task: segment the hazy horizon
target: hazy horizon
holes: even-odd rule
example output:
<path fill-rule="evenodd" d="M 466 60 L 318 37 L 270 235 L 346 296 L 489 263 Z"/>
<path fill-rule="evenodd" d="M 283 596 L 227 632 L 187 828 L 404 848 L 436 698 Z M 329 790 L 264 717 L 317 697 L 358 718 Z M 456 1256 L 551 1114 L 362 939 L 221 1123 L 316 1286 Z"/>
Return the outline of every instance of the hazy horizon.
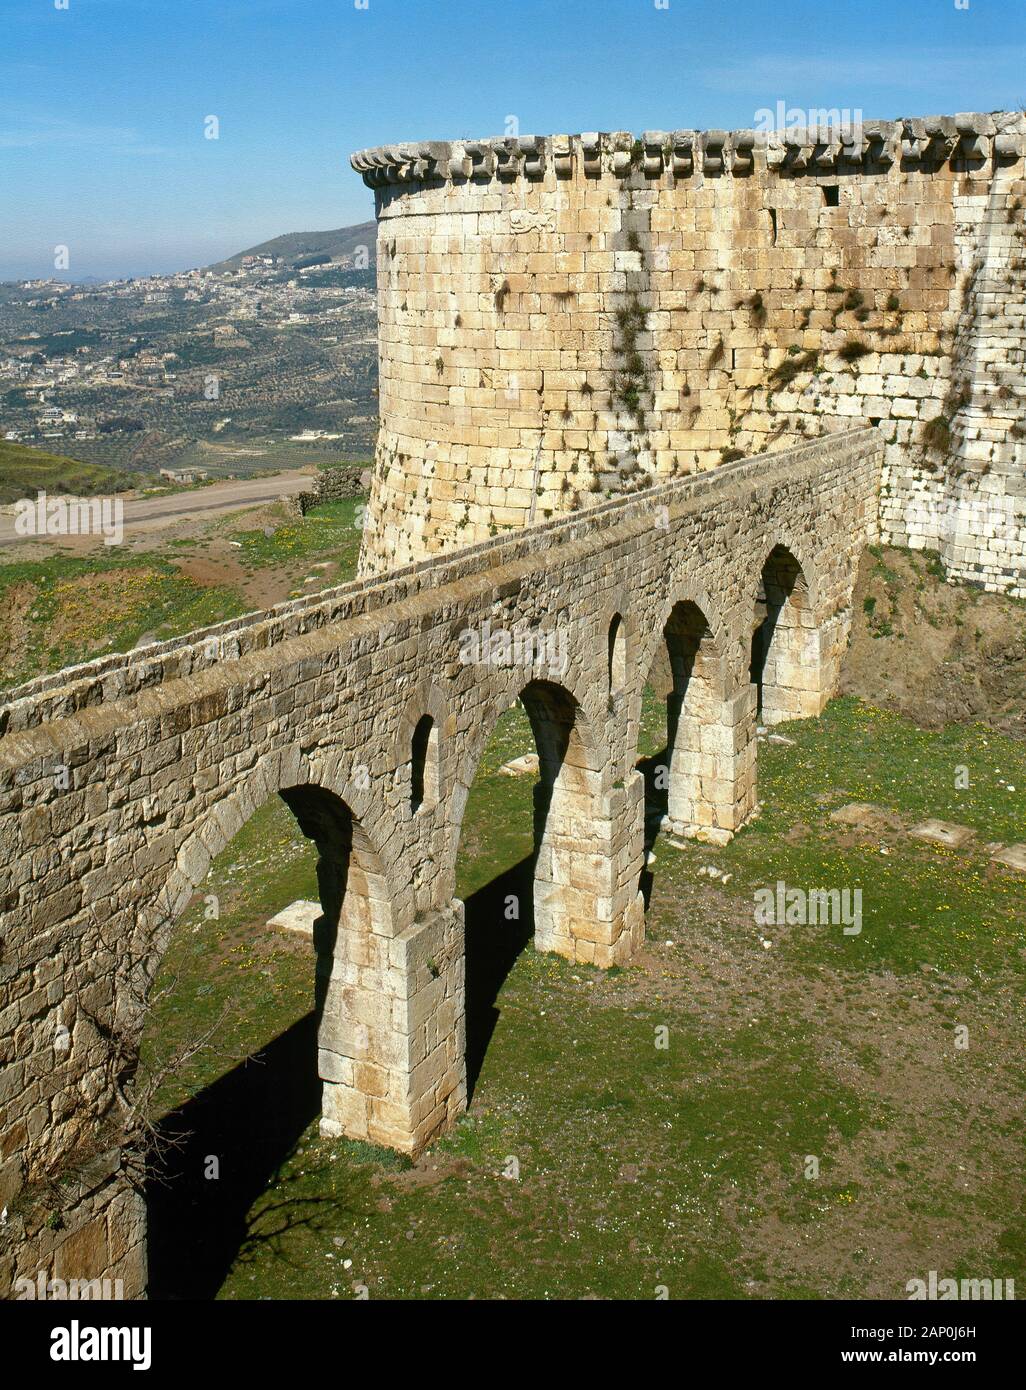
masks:
<path fill-rule="evenodd" d="M 880 0 L 853 0 L 830 7 L 804 0 L 771 11 L 757 0 L 735 0 L 729 25 L 681 0 L 482 0 L 453 45 L 453 24 L 439 22 L 437 0 L 372 0 L 328 6 L 309 0 L 184 0 L 169 9 L 126 0 L 70 0 L 65 10 L 34 0 L 7 0 L 2 19 L 0 123 L 0 279 L 137 277 L 203 266 L 287 232 L 353 225 L 373 217 L 373 196 L 347 163 L 353 149 L 404 140 L 479 137 L 517 129 L 524 134 L 601 129 L 746 128 L 775 105 L 859 111 L 866 119 L 1021 107 L 1026 25 L 1022 14 L 972 0 L 967 9 L 936 0 L 924 29 L 922 7 L 898 7 Z M 68 247 L 68 269 L 55 273 L 56 247 Z M 621 29 L 631 43 L 609 41 Z"/>

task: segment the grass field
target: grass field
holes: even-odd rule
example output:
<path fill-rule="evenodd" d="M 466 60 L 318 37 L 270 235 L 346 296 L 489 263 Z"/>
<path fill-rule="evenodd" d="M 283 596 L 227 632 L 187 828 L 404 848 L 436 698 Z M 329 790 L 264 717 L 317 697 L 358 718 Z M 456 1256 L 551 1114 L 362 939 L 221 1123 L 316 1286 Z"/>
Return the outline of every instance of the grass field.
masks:
<path fill-rule="evenodd" d="M 53 495 L 64 494 L 82 496 L 121 491 L 134 486 L 136 480 L 124 473 L 99 464 L 89 463 L 52 454 L 0 438 L 0 504 L 11 503 L 25 497 L 34 497 L 41 490 Z"/>
<path fill-rule="evenodd" d="M 324 503 L 299 520 L 276 514 L 272 524 L 256 527 L 243 515 L 227 515 L 208 522 L 200 535 L 137 546 L 100 547 L 80 555 L 58 548 L 45 559 L 20 560 L 14 547 L 0 561 L 0 603 L 5 604 L 6 620 L 0 633 L 0 674 L 8 685 L 110 652 L 129 650 L 142 640 L 155 641 L 178 636 L 264 606 L 244 593 L 244 581 L 260 572 L 270 576 L 271 602 L 346 581 L 355 571 L 361 533 L 356 518 L 357 500 Z M 194 563 L 213 552 L 231 560 L 211 570 Z"/>
<path fill-rule="evenodd" d="M 0 564 L 0 602 L 7 600 L 12 650 L 2 654 L 5 674 L 10 684 L 111 652 L 129 650 L 145 636 L 149 641 L 174 636 L 236 615 L 246 610 L 238 595 L 226 588 L 206 588 L 189 581 L 163 554 L 137 554 L 121 551 L 80 556 L 63 555 L 44 560 Z"/>
<path fill-rule="evenodd" d="M 723 850 L 656 843 L 647 945 L 630 968 L 605 973 L 537 954 L 495 909 L 495 887 L 512 883 L 531 844 L 531 780 L 499 777 L 500 762 L 532 747 L 523 712 L 505 715 L 490 742 L 468 806 L 458 882 L 468 913 L 468 1029 L 474 1086 L 469 1114 L 415 1166 L 384 1151 L 318 1137 L 310 946 L 262 925 L 286 901 L 315 895 L 312 851 L 280 802 L 266 805 L 213 865 L 206 889 L 221 900 L 218 921 L 195 909 L 180 922 L 163 972 L 180 983 L 152 1020 L 147 1061 L 228 1008 L 218 1046 L 177 1077 L 165 1095 L 170 1130 L 193 1133 L 173 1163 L 181 1175 L 151 1196 L 151 1266 L 155 1294 L 255 1298 L 619 1298 L 903 1297 L 906 1282 L 936 1268 L 944 1277 L 1026 1277 L 1022 1164 L 1024 879 L 990 866 L 985 842 L 1023 837 L 1026 746 L 976 727 L 928 733 L 848 699 L 833 702 L 822 718 L 781 729 L 794 743 L 760 745 L 761 816 Z M 863 930 L 755 925 L 753 892 L 778 881 L 863 887 Z M 910 838 L 906 830 L 926 813 L 970 825 L 979 836 L 957 855 Z M 869 801 L 892 818 L 872 832 L 830 819 L 835 807 Z M 659 750 L 662 710 L 647 700 L 643 753 Z M 216 1183 L 198 1177 L 208 1154 L 222 1156 Z M 969 787 L 956 790 L 958 768 L 969 769 Z"/>

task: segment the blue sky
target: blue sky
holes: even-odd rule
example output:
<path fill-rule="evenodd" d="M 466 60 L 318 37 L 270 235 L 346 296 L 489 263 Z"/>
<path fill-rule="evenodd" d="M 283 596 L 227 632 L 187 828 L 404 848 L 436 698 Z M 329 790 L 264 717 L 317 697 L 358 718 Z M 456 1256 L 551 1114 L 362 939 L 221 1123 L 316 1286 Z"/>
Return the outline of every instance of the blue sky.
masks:
<path fill-rule="evenodd" d="M 0 279 L 53 273 L 53 247 L 69 246 L 71 276 L 141 274 L 203 264 L 279 233 L 346 225 L 372 216 L 372 197 L 347 164 L 352 149 L 395 140 L 499 135 L 512 114 L 525 134 L 607 129 L 752 126 L 757 110 L 784 101 L 791 107 L 847 107 L 875 117 L 1008 108 L 1026 104 L 1026 5 L 1020 0 L 883 0 L 372 0 L 0 0 Z M 217 115 L 220 139 L 204 139 L 204 118 Z"/>

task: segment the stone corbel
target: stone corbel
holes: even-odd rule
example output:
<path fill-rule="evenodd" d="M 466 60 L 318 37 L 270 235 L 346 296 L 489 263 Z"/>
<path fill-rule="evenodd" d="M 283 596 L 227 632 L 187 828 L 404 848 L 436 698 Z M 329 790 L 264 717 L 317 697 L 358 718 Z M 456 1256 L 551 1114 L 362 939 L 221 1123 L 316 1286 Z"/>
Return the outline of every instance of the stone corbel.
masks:
<path fill-rule="evenodd" d="M 960 114 L 955 117 L 955 122 L 958 138 L 957 152 L 961 158 L 968 160 L 984 160 L 987 154 L 987 142 L 979 118 L 971 114 Z"/>
<path fill-rule="evenodd" d="M 863 126 L 862 132 L 864 141 L 863 153 L 864 161 L 884 167 L 890 167 L 894 161 L 893 143 L 894 135 L 893 127 L 879 122 L 873 122 Z"/>
<path fill-rule="evenodd" d="M 940 163 L 949 160 L 957 147 L 958 137 L 955 122 L 951 117 L 929 117 L 924 120 L 924 130 L 927 143 L 924 155 L 928 160 Z"/>
<path fill-rule="evenodd" d="M 784 132 L 784 141 L 785 155 L 783 166 L 789 172 L 799 172 L 806 169 L 812 148 L 808 145 L 806 131 L 795 129 Z"/>
<path fill-rule="evenodd" d="M 586 177 L 596 177 L 601 175 L 602 169 L 602 154 L 600 133 L 596 132 L 589 132 L 581 135 L 581 146 L 582 166 Z"/>
<path fill-rule="evenodd" d="M 644 150 L 642 162 L 642 170 L 646 177 L 659 177 L 663 170 L 664 149 L 667 143 L 667 136 L 665 132 L 659 131 L 644 131 L 642 137 Z"/>
<path fill-rule="evenodd" d="M 425 181 L 433 177 L 437 168 L 437 162 L 430 146 L 422 145 L 417 148 L 415 160 L 413 166 L 413 177 L 420 181 Z"/>
<path fill-rule="evenodd" d="M 471 162 L 471 177 L 478 179 L 490 178 L 494 171 L 495 163 L 494 152 L 491 146 L 482 142 L 467 142 L 465 147 L 466 153 Z"/>
<path fill-rule="evenodd" d="M 675 176 L 688 176 L 693 172 L 694 162 L 694 140 L 691 132 L 676 131 L 672 138 L 672 170 Z"/>
<path fill-rule="evenodd" d="M 724 172 L 724 148 L 728 140 L 727 132 L 720 130 L 712 130 L 704 133 L 701 144 L 702 152 L 702 168 L 704 173 L 708 174 Z"/>
<path fill-rule="evenodd" d="M 558 178 L 566 178 L 571 176 L 573 171 L 573 152 L 571 138 L 567 135 L 553 135 L 552 140 L 552 153 L 554 170 Z"/>
<path fill-rule="evenodd" d="M 836 168 L 841 146 L 836 132 L 829 126 L 810 131 L 812 154 L 811 161 L 819 172 L 830 172 Z"/>
<path fill-rule="evenodd" d="M 614 132 L 612 139 L 612 169 L 615 176 L 620 177 L 625 177 L 630 174 L 632 167 L 633 138 L 630 132 Z"/>
<path fill-rule="evenodd" d="M 739 131 L 732 134 L 731 145 L 731 170 L 736 174 L 748 174 L 754 169 L 754 160 L 755 134 L 751 131 Z"/>
<path fill-rule="evenodd" d="M 861 165 L 868 143 L 860 129 L 846 131 L 841 140 L 839 156 L 844 162 L 854 165 Z"/>
<path fill-rule="evenodd" d="M 782 134 L 776 130 L 765 134 L 765 144 L 767 168 L 778 170 L 783 167 L 787 157 L 787 151 Z"/>
<path fill-rule="evenodd" d="M 994 139 L 994 148 L 995 158 L 1007 161 L 1013 161 L 1018 159 L 1023 155 L 1025 141 L 1023 132 L 1006 131 L 997 134 Z"/>
<path fill-rule="evenodd" d="M 385 186 L 389 181 L 389 176 L 391 165 L 384 149 L 378 148 L 371 152 L 371 167 L 373 183 L 375 187 Z"/>
<path fill-rule="evenodd" d="M 926 144 L 925 132 L 922 128 L 922 123 L 907 121 L 902 124 L 900 145 L 902 161 L 916 162 L 921 161 L 924 156 Z"/>
<path fill-rule="evenodd" d="M 411 147 L 404 145 L 386 147 L 392 176 L 398 181 L 406 182 L 412 179 L 415 159 L 414 153 Z"/>
<path fill-rule="evenodd" d="M 472 161 L 461 146 L 452 145 L 448 165 L 448 173 L 450 178 L 454 180 L 461 179 L 469 179 L 472 171 Z"/>
<path fill-rule="evenodd" d="M 517 141 L 513 138 L 495 145 L 496 169 L 497 175 L 500 180 L 508 182 L 517 178 L 520 168 L 520 153 Z"/>
<path fill-rule="evenodd" d="M 528 136 L 519 138 L 518 144 L 523 157 L 523 171 L 526 177 L 534 179 L 540 178 L 544 175 L 545 159 L 544 138 L 539 136 Z"/>

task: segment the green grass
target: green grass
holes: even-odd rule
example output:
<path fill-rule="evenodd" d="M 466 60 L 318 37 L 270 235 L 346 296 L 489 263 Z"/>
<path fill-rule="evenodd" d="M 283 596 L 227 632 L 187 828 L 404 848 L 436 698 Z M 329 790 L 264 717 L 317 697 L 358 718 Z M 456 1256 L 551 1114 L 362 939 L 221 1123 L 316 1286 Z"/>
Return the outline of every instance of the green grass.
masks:
<path fill-rule="evenodd" d="M 534 738 L 526 711 L 518 703 L 499 718 L 484 751 L 465 811 L 460 853 L 457 860 L 456 894 L 464 901 L 499 874 L 513 867 L 531 853 L 533 848 L 533 791 L 538 776 L 501 776 L 498 768 L 515 757 L 535 751 Z"/>
<path fill-rule="evenodd" d="M 675 1298 L 901 1296 L 904 1280 L 934 1267 L 956 1274 L 1024 1275 L 1026 1229 L 1016 1179 L 1022 1026 L 1008 1032 L 1008 1010 L 1022 1012 L 1023 880 L 987 873 L 978 849 L 960 859 L 896 834 L 885 857 L 877 843 L 851 843 L 827 813 L 848 801 L 871 801 L 913 820 L 929 814 L 975 826 L 985 837 L 1021 839 L 1026 747 L 977 727 L 929 734 L 849 700 L 835 700 L 821 719 L 785 727 L 795 745 L 760 744 L 761 817 L 724 849 L 657 845 L 646 964 L 606 973 L 523 950 L 502 985 L 471 1112 L 416 1166 L 367 1145 L 321 1140 L 312 1124 L 248 1211 L 245 1239 L 219 1293 L 227 1298 L 482 1298 L 653 1298 L 661 1285 Z M 213 866 L 207 888 L 221 899 L 216 922 L 195 909 L 182 920 L 163 970 L 180 974 L 180 990 L 156 1011 L 148 1049 L 182 1040 L 230 1004 L 221 1048 L 199 1058 L 167 1090 L 168 1105 L 185 1098 L 289 1028 L 312 1005 L 313 949 L 269 934 L 261 924 L 288 900 L 315 896 L 312 851 L 277 801 L 261 809 Z M 533 747 L 525 713 L 515 706 L 495 727 L 467 805 L 457 890 L 466 899 L 530 851 L 533 778 L 502 778 L 498 766 Z M 863 884 L 865 923 L 859 938 L 819 928 L 770 929 L 774 946 L 765 952 L 753 919 L 753 888 L 781 877 L 794 886 Z M 664 708 L 648 691 L 641 753 L 661 749 Z M 961 1058 L 950 1050 L 951 1028 L 969 1021 L 975 1047 Z M 713 863 L 735 876 L 713 891 L 696 870 Z M 955 790 L 954 766 L 970 768 L 970 788 Z M 806 1182 L 802 1163 L 819 1155 L 820 1178 Z M 654 1046 L 658 1028 L 668 1028 L 669 1049 Z M 1004 793 L 998 774 L 1023 792 Z"/>
<path fill-rule="evenodd" d="M 843 699 L 834 701 L 821 719 L 781 728 L 799 743 L 794 749 L 768 743 L 760 746 L 759 793 L 764 810 L 756 822 L 710 860 L 735 873 L 737 893 L 782 881 L 792 887 L 862 887 L 863 925 L 860 935 L 846 937 L 837 929 L 798 929 L 789 948 L 809 964 L 821 962 L 855 971 L 885 968 L 908 973 L 924 966 L 971 976 L 981 984 L 1021 964 L 1026 937 L 1022 878 L 990 868 L 985 843 L 1019 841 L 1026 835 L 1026 745 L 978 726 L 921 731 L 899 717 Z M 919 843 L 900 833 L 883 838 L 862 832 L 854 845 L 842 847 L 828 811 L 849 802 L 868 802 L 904 816 L 908 826 L 931 817 L 965 825 L 978 832 L 978 840 L 956 852 Z M 958 790 L 955 773 L 968 769 L 969 787 Z M 796 840 L 784 838 L 798 824 L 809 831 Z"/>
<path fill-rule="evenodd" d="M 9 685 L 108 653 L 129 650 L 144 637 L 152 641 L 169 639 L 250 612 L 254 606 L 230 585 L 199 585 L 172 563 L 177 555 L 201 552 L 205 542 L 201 537 L 174 540 L 154 551 L 102 548 L 81 556 L 59 550 L 43 560 L 0 562 L 0 603 L 29 592 L 28 607 L 20 623 L 25 635 L 16 658 L 0 653 L 7 669 L 6 681 Z M 290 520 L 270 530 L 240 530 L 237 516 L 214 521 L 211 531 L 241 541 L 240 561 L 250 572 L 272 565 L 302 573 L 300 566 L 323 560 L 334 561 L 331 583 L 343 583 L 355 574 L 360 542 L 358 499 L 317 506 L 302 519 Z"/>
<path fill-rule="evenodd" d="M 44 560 L 0 564 L 0 603 L 19 586 L 30 586 L 30 600 L 24 619 L 26 632 L 25 647 L 8 679 L 10 684 L 116 651 L 127 651 L 146 635 L 150 641 L 170 638 L 242 614 L 247 608 L 240 595 L 227 586 L 205 587 L 195 583 L 158 555 L 99 551 L 86 556 L 56 555 Z"/>
<path fill-rule="evenodd" d="M 707 1224 L 716 1192 L 742 1182 L 768 1162 L 793 1168 L 795 1152 L 821 1149 L 838 1117 L 848 1131 L 858 1126 L 858 1102 L 808 1058 L 797 1038 L 767 1059 L 747 1036 L 734 1046 L 712 1029 L 690 1027 L 670 1054 L 652 1048 L 653 1029 L 667 1016 L 662 1008 L 590 1004 L 581 974 L 564 962 L 527 952 L 501 998 L 503 1027 L 493 1040 L 480 1086 L 488 1099 L 433 1151 L 444 1180 L 425 1187 L 392 1184 L 378 1155 L 320 1142 L 310 1130 L 281 1174 L 281 1187 L 258 1200 L 251 1214 L 249 1239 L 221 1294 L 225 1298 L 351 1296 L 353 1278 L 367 1284 L 373 1297 L 652 1298 L 664 1283 L 675 1297 L 744 1297 L 745 1270 L 740 1240 Z M 705 1072 L 720 1052 L 723 1071 L 684 1093 L 681 1076 Z M 351 1275 L 329 1258 L 336 1234 L 347 1242 L 338 1255 L 357 1257 Z M 289 1207 L 289 1234 L 266 1240 L 267 1232 L 280 1231 L 282 1190 Z M 506 1177 L 511 1156 L 519 1165 L 519 1178 Z"/>
<path fill-rule="evenodd" d="M 121 491 L 134 486 L 136 481 L 129 475 L 102 465 L 88 463 L 56 455 L 11 441 L 0 439 L 0 504 L 8 504 L 21 498 L 34 497 L 41 489 L 54 496 L 61 494 L 84 496 Z"/>
<path fill-rule="evenodd" d="M 313 508 L 301 519 L 289 520 L 269 531 L 263 529 L 249 530 L 232 529 L 229 534 L 242 545 L 240 558 L 243 565 L 251 568 L 287 564 L 298 560 L 315 559 L 329 555 L 338 562 L 340 574 L 347 577 L 355 572 L 362 531 L 362 503 L 359 498 L 326 503 Z"/>
<path fill-rule="evenodd" d="M 159 1008 L 159 1027 L 147 1033 L 142 1051 L 142 1066 L 152 1070 L 226 1011 L 225 1023 L 211 1049 L 198 1054 L 184 1069 L 174 1074 L 158 1097 L 158 1110 L 169 1111 L 217 1079 L 234 1064 L 255 1053 L 313 1005 L 313 959 L 295 951 L 289 938 L 273 932 L 252 933 L 245 928 L 268 918 L 292 900 L 317 898 L 316 851 L 301 833 L 292 814 L 277 796 L 260 806 L 209 870 L 202 897 L 216 897 L 216 918 L 205 900 L 192 909 L 177 927 L 160 972 L 163 982 L 181 981 Z"/>

